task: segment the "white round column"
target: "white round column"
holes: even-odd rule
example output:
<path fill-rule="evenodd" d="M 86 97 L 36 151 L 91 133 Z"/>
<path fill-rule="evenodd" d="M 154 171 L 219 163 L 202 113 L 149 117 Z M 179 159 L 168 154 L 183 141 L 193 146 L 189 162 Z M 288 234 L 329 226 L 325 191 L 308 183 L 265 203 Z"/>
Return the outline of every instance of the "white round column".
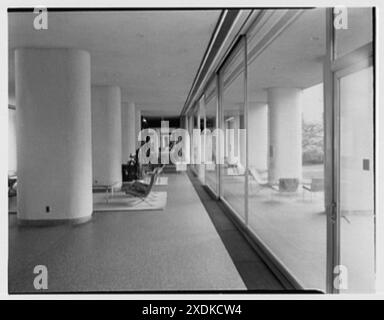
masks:
<path fill-rule="evenodd" d="M 301 93 L 301 89 L 295 88 L 268 88 L 268 95 L 269 117 L 269 183 L 275 183 L 281 178 L 296 178 L 301 180 L 302 176 L 302 116 Z"/>
<path fill-rule="evenodd" d="M 136 148 L 136 137 L 135 139 L 136 131 L 135 126 L 136 121 L 135 110 L 135 103 L 123 103 L 122 106 L 122 162 L 125 163 L 130 159 L 130 154 L 135 154 Z"/>
<path fill-rule="evenodd" d="M 93 212 L 92 191 L 91 111 L 90 76 L 90 54 L 84 51 L 73 49 L 42 49 L 25 48 L 15 50 L 15 76 L 16 92 L 18 183 L 17 190 L 17 215 L 20 222 L 27 224 L 47 224 L 61 222 L 83 222 L 89 220 Z"/>
<path fill-rule="evenodd" d="M 122 140 L 121 117 L 121 92 L 119 87 L 115 86 L 92 86 L 92 144 L 93 166 L 93 185 L 103 185 L 120 184 L 122 180 L 121 166 L 122 154 Z"/>
<path fill-rule="evenodd" d="M 244 114 L 240 114 L 238 117 L 238 130 L 236 134 L 238 138 L 238 145 L 239 143 L 238 153 L 240 162 L 244 169 L 246 166 L 246 141 L 245 122 L 245 118 Z"/>
<path fill-rule="evenodd" d="M 248 130 L 249 148 L 248 152 L 249 162 L 248 164 L 251 169 L 255 168 L 255 169 L 263 171 L 263 170 L 267 170 L 268 164 L 268 107 L 266 103 L 260 102 L 254 102 L 248 104 Z"/>

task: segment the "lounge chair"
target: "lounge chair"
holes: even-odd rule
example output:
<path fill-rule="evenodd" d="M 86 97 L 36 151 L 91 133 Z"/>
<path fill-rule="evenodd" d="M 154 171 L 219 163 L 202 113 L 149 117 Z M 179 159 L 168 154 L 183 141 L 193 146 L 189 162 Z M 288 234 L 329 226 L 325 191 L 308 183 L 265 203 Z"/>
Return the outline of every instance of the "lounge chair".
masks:
<path fill-rule="evenodd" d="M 109 197 L 114 195 L 114 191 L 121 186 L 121 182 L 114 182 L 114 183 L 103 185 L 93 185 L 92 187 L 92 191 L 95 192 L 105 192 L 106 196 L 106 201 L 108 202 Z"/>
<path fill-rule="evenodd" d="M 137 181 L 133 182 L 132 184 L 128 184 L 123 186 L 122 189 L 127 195 L 130 195 L 139 198 L 143 201 L 147 202 L 146 198 L 150 193 L 155 182 L 158 176 L 158 171 L 160 167 L 154 169 L 155 173 L 151 175 L 151 178 L 149 184 L 143 182 Z"/>
<path fill-rule="evenodd" d="M 248 169 L 249 173 L 249 174 L 258 185 L 263 186 L 269 186 L 270 184 L 267 180 L 263 180 L 260 176 L 259 172 L 256 169 L 252 168 L 253 169 Z"/>
<path fill-rule="evenodd" d="M 160 175 L 162 173 L 165 166 L 165 164 L 161 164 L 158 168 L 157 174 Z"/>
<path fill-rule="evenodd" d="M 165 166 L 165 164 L 161 164 L 161 165 L 156 167 L 152 170 L 151 171 L 147 171 L 146 170 L 145 175 L 149 176 L 154 174 L 157 173 L 158 175 L 161 174 Z"/>
<path fill-rule="evenodd" d="M 166 165 L 162 164 L 159 166 L 154 168 L 152 171 L 146 172 L 146 177 L 143 179 L 137 181 L 142 182 L 143 182 L 147 184 L 150 182 L 150 177 L 155 174 L 157 174 L 157 178 L 158 178 L 163 171 L 163 170 L 165 166 Z M 156 178 L 155 183 L 157 182 L 157 179 Z"/>
<path fill-rule="evenodd" d="M 303 189 L 311 193 L 311 202 L 314 193 L 323 192 L 324 190 L 324 179 L 320 178 L 312 178 L 311 181 L 312 182 L 308 185 L 303 185 Z M 303 198 L 304 196 L 304 191 L 303 193 Z"/>
<path fill-rule="evenodd" d="M 284 196 L 294 196 L 298 194 L 299 180 L 300 179 L 294 178 L 280 178 L 278 184 L 276 185 L 272 185 L 271 188 L 275 193 L 276 194 Z"/>
<path fill-rule="evenodd" d="M 259 171 L 254 168 L 250 169 L 249 168 L 248 171 L 249 175 L 252 179 L 251 181 L 255 181 L 258 188 L 257 187 L 257 192 L 258 192 L 263 188 L 271 188 L 271 184 L 266 180 L 263 180 L 260 176 Z"/>
<path fill-rule="evenodd" d="M 279 192 L 286 193 L 296 193 L 298 189 L 299 183 L 299 179 L 295 178 L 280 178 L 277 186 L 273 186 L 272 189 Z"/>

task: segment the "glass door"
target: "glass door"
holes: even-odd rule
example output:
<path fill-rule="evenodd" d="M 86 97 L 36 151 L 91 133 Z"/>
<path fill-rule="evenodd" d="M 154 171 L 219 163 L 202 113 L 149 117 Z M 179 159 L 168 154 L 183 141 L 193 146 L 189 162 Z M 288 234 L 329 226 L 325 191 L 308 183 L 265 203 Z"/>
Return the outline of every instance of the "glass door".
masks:
<path fill-rule="evenodd" d="M 336 203 L 333 220 L 334 228 L 334 240 L 332 244 L 333 256 L 333 278 L 331 291 L 345 293 L 373 293 L 375 288 L 375 221 L 374 192 L 374 69 L 372 57 L 373 53 L 373 31 L 373 12 L 371 8 L 348 8 L 344 14 L 348 15 L 348 28 L 334 28 L 332 38 L 333 49 L 332 56 L 333 87 L 335 116 L 334 127 L 334 134 L 336 150 L 334 155 L 336 183 Z M 339 11 L 333 11 L 334 20 Z"/>
<path fill-rule="evenodd" d="M 341 292 L 362 293 L 374 293 L 374 282 L 375 278 L 374 265 L 375 258 L 374 247 L 375 214 L 374 207 L 374 139 L 373 115 L 374 111 L 373 100 L 373 67 L 369 60 L 337 72 L 337 88 L 340 118 L 339 127 L 340 144 L 339 155 L 339 192 L 340 200 L 338 209 L 340 237 L 340 264 L 343 268 L 342 272 L 347 272 L 346 277 L 339 288 Z"/>

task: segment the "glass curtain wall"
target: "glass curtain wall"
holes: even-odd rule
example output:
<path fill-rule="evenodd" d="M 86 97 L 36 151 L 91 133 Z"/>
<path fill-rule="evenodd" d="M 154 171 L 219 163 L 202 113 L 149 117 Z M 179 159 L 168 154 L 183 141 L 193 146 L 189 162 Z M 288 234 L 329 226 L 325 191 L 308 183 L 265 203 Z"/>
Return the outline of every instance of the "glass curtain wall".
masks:
<path fill-rule="evenodd" d="M 311 10 L 265 10 L 260 13 L 260 18 L 247 35 L 248 67 L 248 157 L 249 170 L 248 185 L 249 227 L 253 230 L 266 246 L 304 287 L 325 290 L 326 268 L 326 218 L 324 196 L 324 118 L 322 58 L 325 54 L 325 9 L 313 9 Z M 260 44 L 268 40 L 269 34 L 262 30 L 279 26 L 284 30 L 265 48 L 261 49 Z M 283 25 L 290 18 L 295 19 L 291 24 Z"/>
<path fill-rule="evenodd" d="M 218 101 L 217 92 L 217 79 L 218 78 L 214 77 L 209 84 L 205 92 L 204 97 L 206 113 L 206 128 L 207 130 L 205 136 L 206 141 L 204 145 L 205 145 L 205 182 L 216 195 L 218 195 L 218 166 L 216 161 L 217 143 L 217 137 L 212 133 L 217 129 L 218 125 L 217 112 Z"/>
<path fill-rule="evenodd" d="M 218 81 L 212 80 L 205 90 L 204 101 L 206 108 L 206 128 L 212 131 L 218 127 L 225 131 L 220 141 L 212 139 L 212 163 L 205 166 L 206 184 L 233 210 L 271 255 L 302 287 L 331 292 L 370 292 L 374 291 L 375 269 L 374 151 L 374 67 L 372 59 L 373 10 L 365 8 L 348 8 L 348 28 L 334 29 L 336 12 L 326 20 L 326 8 L 310 9 L 290 9 L 260 10 L 253 24 L 230 53 L 217 73 Z M 215 166 L 217 143 L 224 156 L 224 164 Z M 192 110 L 191 126 L 197 128 L 198 115 Z M 337 278 L 343 270 L 342 278 Z M 335 48 L 331 55 L 330 48 Z"/>
<path fill-rule="evenodd" d="M 194 106 L 192 113 L 192 119 L 193 124 L 192 131 L 191 139 L 193 147 L 193 164 L 192 166 L 196 175 L 198 175 L 199 166 L 198 162 L 199 156 L 199 143 L 200 135 L 195 133 L 200 132 L 200 122 L 199 109 L 199 105 L 197 101 Z"/>
<path fill-rule="evenodd" d="M 244 43 L 240 41 L 219 72 L 222 116 L 221 122 L 224 133 L 224 163 L 221 167 L 220 177 L 221 183 L 221 196 L 235 211 L 243 220 L 245 217 L 245 193 L 246 187 L 245 183 L 246 163 L 246 146 L 245 123 L 245 80 Z"/>

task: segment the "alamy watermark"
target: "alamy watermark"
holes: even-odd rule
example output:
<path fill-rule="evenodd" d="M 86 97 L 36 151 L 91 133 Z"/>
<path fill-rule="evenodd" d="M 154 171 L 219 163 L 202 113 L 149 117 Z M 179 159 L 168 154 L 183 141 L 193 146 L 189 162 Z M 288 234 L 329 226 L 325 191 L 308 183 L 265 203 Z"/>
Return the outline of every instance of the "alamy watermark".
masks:
<path fill-rule="evenodd" d="M 44 265 L 36 265 L 33 270 L 33 272 L 36 276 L 34 278 L 33 285 L 36 291 L 37 290 L 47 290 L 48 288 L 48 270 L 46 266 Z"/>
<path fill-rule="evenodd" d="M 41 7 L 35 7 L 34 10 L 34 14 L 36 14 L 36 15 L 33 21 L 33 26 L 35 30 L 47 30 L 48 28 L 48 12 L 46 7 Z"/>
<path fill-rule="evenodd" d="M 182 128 L 174 129 L 171 132 L 163 134 L 167 131 L 162 127 L 161 131 L 153 129 L 144 129 L 139 132 L 138 139 L 142 144 L 139 149 L 138 154 L 138 160 L 140 164 L 184 164 L 227 164 L 234 165 L 238 164 L 241 152 L 241 146 L 244 145 L 246 137 L 246 129 L 216 129 L 212 131 L 208 129 L 202 131 L 199 129 L 193 129 L 191 133 L 187 130 Z M 162 143 L 164 134 L 170 143 L 166 144 Z"/>
<path fill-rule="evenodd" d="M 335 275 L 333 283 L 334 288 L 338 290 L 347 290 L 348 288 L 348 270 L 346 266 L 342 265 L 336 265 L 333 271 L 334 276 Z"/>

